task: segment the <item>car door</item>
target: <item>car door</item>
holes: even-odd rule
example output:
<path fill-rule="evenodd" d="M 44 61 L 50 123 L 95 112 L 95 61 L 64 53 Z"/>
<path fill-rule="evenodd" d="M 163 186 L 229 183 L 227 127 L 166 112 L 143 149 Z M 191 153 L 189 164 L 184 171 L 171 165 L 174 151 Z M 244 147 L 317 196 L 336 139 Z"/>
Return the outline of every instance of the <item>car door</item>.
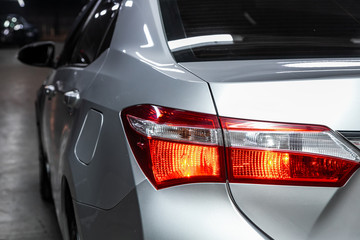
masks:
<path fill-rule="evenodd" d="M 102 64 L 107 55 L 103 52 L 109 47 L 117 13 L 119 6 L 119 2 L 110 0 L 112 1 L 94 1 L 80 21 L 79 25 L 64 47 L 64 51 L 59 60 L 59 65 L 57 69 L 47 80 L 44 88 L 47 96 L 45 101 L 43 115 L 43 124 L 42 129 L 46 152 L 51 170 L 51 180 L 55 204 L 59 204 L 60 196 L 62 172 L 63 161 L 66 161 L 65 151 L 73 138 L 70 137 L 74 133 L 73 128 L 82 106 L 86 100 L 82 99 L 82 94 L 95 78 L 102 65 Z"/>

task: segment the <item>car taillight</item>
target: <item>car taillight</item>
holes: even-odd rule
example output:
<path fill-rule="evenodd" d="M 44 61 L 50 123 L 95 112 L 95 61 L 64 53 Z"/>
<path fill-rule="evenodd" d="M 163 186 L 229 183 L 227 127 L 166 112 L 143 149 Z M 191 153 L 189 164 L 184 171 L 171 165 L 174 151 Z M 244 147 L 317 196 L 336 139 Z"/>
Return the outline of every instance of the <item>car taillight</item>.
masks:
<path fill-rule="evenodd" d="M 226 151 L 228 162 L 228 175 L 230 182 L 254 183 L 294 185 L 327 186 L 342 186 L 359 166 L 359 157 L 357 149 L 344 140 L 339 135 L 328 128 L 323 126 L 312 125 L 290 124 L 253 121 L 225 118 L 220 118 L 224 132 L 227 151 Z"/>
<path fill-rule="evenodd" d="M 200 182 L 225 182 L 227 173 L 229 182 L 267 184 L 297 185 L 310 186 L 342 186 L 359 166 L 360 158 L 358 149 L 327 127 L 316 125 L 288 124 L 254 121 L 219 117 L 213 115 L 186 111 L 150 105 L 140 105 L 126 108 L 121 115 L 129 143 L 136 159 L 146 176 L 157 189 L 180 184 Z M 225 165 L 225 155 L 227 160 Z"/>
<path fill-rule="evenodd" d="M 150 105 L 141 105 L 128 108 L 122 112 L 122 118 L 130 145 L 137 160 L 144 173 L 157 189 L 174 185 L 195 182 L 225 182 L 225 165 L 221 131 L 218 121 L 216 116 L 172 109 Z"/>

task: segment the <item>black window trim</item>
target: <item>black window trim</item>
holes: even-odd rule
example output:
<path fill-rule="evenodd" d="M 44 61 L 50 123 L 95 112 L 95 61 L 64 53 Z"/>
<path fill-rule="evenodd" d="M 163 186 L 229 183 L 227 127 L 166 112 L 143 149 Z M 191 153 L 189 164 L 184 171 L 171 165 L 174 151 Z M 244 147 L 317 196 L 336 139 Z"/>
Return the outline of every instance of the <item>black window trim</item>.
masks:
<path fill-rule="evenodd" d="M 89 5 L 85 5 L 83 10 L 76 19 L 72 29 L 64 44 L 64 48 L 61 53 L 59 57 L 59 59 L 56 65 L 56 69 L 57 68 L 65 66 L 86 67 L 82 65 L 84 64 L 74 64 L 70 63 L 72 53 L 79 39 L 79 38 L 83 33 L 89 23 L 90 20 L 99 5 L 102 1 L 103 0 L 90 0 L 88 4 Z"/>
<path fill-rule="evenodd" d="M 106 28 L 106 29 L 97 49 L 95 53 L 94 58 L 89 63 L 71 62 L 72 61 L 72 57 L 71 56 L 68 60 L 68 66 L 72 66 L 76 67 L 85 68 L 98 58 L 109 46 L 107 46 L 105 49 L 104 45 L 110 37 L 109 45 L 111 44 L 111 39 L 113 35 L 116 22 L 118 16 L 119 10 L 115 10 L 117 11 L 114 11 L 115 16 L 112 16 L 110 21 Z M 96 13 L 96 12 L 101 4 L 106 2 L 116 4 L 117 2 L 120 6 L 122 2 L 122 0 L 98 0 L 97 4 L 94 5 L 91 12 L 88 16 L 86 21 L 81 30 L 81 33 L 77 35 L 76 41 L 72 49 L 72 55 L 77 45 L 78 41 L 81 41 L 81 36 L 86 30 L 92 19 Z M 110 34 L 111 36 L 108 35 Z"/>

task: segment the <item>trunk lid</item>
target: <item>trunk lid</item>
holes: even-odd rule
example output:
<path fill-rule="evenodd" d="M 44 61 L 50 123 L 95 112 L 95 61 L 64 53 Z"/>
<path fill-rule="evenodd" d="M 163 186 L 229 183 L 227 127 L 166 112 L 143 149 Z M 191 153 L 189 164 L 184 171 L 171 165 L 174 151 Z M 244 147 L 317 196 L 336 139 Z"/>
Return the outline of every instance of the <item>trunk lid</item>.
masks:
<path fill-rule="evenodd" d="M 360 87 L 360 60 L 347 60 L 338 59 L 334 60 L 309 60 L 279 61 L 275 60 L 207 62 L 185 63 L 180 64 L 209 83 L 219 115 L 221 116 L 260 120 L 316 124 L 325 125 L 335 130 L 360 130 L 360 97 L 359 93 Z"/>
<path fill-rule="evenodd" d="M 325 125 L 336 131 L 341 131 L 345 137 L 359 139 L 360 123 L 359 119 L 360 115 L 360 60 L 356 59 L 318 59 L 308 60 L 285 60 L 233 61 L 211 62 L 181 63 L 182 66 L 209 83 L 219 116 L 225 117 L 291 123 L 299 123 Z M 360 219 L 360 208 L 356 201 L 360 196 L 356 186 L 360 185 L 360 174 L 358 170 L 342 188 L 333 187 L 285 186 L 277 185 L 255 184 L 229 183 L 229 194 L 240 211 L 246 215 L 257 227 L 274 239 L 322 239 L 357 238 L 360 233 L 357 223 Z M 347 223 L 344 228 L 342 223 Z"/>

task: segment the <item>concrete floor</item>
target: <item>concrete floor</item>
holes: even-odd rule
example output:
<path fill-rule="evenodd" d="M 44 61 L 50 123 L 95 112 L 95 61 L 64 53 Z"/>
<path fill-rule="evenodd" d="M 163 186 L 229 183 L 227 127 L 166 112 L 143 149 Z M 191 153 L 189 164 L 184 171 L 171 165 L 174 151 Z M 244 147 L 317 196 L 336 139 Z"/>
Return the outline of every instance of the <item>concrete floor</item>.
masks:
<path fill-rule="evenodd" d="M 54 210 L 51 204 L 47 204 L 42 201 L 39 194 L 38 179 L 38 159 L 37 140 L 35 124 L 34 103 L 36 91 L 41 84 L 45 79 L 50 70 L 43 68 L 37 68 L 23 65 L 16 60 L 17 48 L 0 49 L 0 160 L 0 240 L 10 239 L 13 240 L 37 240 L 41 239 L 60 240 L 61 236 L 58 226 Z"/>

